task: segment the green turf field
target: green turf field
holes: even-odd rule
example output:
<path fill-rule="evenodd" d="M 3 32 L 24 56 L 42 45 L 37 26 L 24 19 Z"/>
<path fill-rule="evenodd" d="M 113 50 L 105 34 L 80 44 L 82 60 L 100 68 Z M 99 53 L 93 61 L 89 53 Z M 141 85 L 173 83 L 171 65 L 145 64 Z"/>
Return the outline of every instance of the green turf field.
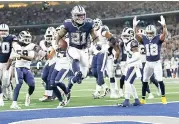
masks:
<path fill-rule="evenodd" d="M 90 106 L 109 105 L 114 105 L 117 103 L 121 103 L 123 100 L 123 98 L 117 99 L 110 99 L 108 95 L 107 97 L 100 99 L 93 99 L 92 96 L 93 91 L 94 93 L 95 85 L 95 79 L 89 78 L 91 79 L 88 79 L 84 80 L 82 84 L 77 84 L 73 87 L 71 100 L 67 107 L 80 106 Z M 56 108 L 58 104 L 58 100 L 49 102 L 41 102 L 40 103 L 39 98 L 41 98 L 44 93 L 44 89 L 42 85 L 41 84 L 41 80 L 40 78 L 36 78 L 36 88 L 31 98 L 31 104 L 29 107 L 25 107 L 24 104 L 25 99 L 25 95 L 27 91 L 27 85 L 24 83 L 21 89 L 19 99 L 18 97 L 18 102 L 19 106 L 23 109 L 27 109 L 46 108 Z M 166 93 L 167 98 L 168 102 L 171 101 L 179 101 L 179 80 L 177 79 L 165 79 Z M 151 100 L 147 100 L 147 103 L 150 103 L 161 102 L 161 97 L 157 96 L 156 93 L 156 89 L 154 85 L 152 83 L 150 86 L 152 92 L 155 97 L 155 98 Z M 10 107 L 12 101 L 5 101 L 5 105 L 4 107 L 0 107 L 0 111 L 7 110 L 11 110 Z M 136 88 L 138 92 L 139 98 L 141 95 L 141 82 L 138 80 L 136 80 L 135 83 Z M 108 80 L 106 78 L 106 81 L 109 87 L 109 85 Z"/>

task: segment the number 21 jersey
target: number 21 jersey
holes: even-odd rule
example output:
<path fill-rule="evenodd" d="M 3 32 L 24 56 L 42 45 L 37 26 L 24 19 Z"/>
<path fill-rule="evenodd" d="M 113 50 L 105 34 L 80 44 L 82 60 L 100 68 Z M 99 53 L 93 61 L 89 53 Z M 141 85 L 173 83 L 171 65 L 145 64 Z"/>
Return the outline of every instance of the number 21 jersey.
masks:
<path fill-rule="evenodd" d="M 69 35 L 69 46 L 70 46 L 74 47 L 78 49 L 83 49 L 87 47 L 88 43 L 87 44 L 88 40 L 89 34 L 93 27 L 93 23 L 92 19 L 87 18 L 86 20 L 85 18 L 85 21 L 83 25 L 79 26 L 75 25 L 76 24 L 72 21 L 74 20 L 69 19 L 65 20 L 64 24 L 65 28 L 67 31 Z"/>

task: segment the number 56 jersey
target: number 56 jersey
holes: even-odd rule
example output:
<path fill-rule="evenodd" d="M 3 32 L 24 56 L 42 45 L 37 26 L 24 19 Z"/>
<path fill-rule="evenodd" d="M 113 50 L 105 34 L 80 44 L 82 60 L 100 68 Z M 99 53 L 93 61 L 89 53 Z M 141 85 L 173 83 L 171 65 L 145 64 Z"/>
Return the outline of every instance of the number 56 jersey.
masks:
<path fill-rule="evenodd" d="M 15 42 L 14 41 L 13 46 L 12 52 L 15 52 L 21 55 L 26 56 L 34 57 L 35 56 L 35 52 L 34 49 L 36 45 L 33 43 L 28 44 L 27 46 L 23 46 L 18 43 L 19 42 Z M 16 68 L 21 67 L 27 68 L 30 69 L 31 61 L 26 60 L 22 59 L 17 59 L 16 57 L 16 61 L 15 66 Z"/>

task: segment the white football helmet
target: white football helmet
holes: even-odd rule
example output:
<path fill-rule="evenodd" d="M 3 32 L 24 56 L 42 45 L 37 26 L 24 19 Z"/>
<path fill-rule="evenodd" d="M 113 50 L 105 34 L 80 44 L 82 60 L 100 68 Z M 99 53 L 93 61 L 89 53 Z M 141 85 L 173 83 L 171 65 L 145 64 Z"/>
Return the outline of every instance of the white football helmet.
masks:
<path fill-rule="evenodd" d="M 156 27 L 153 25 L 148 25 L 145 30 L 146 35 L 149 40 L 152 40 L 156 35 Z"/>
<path fill-rule="evenodd" d="M 61 25 L 57 27 L 56 30 L 57 31 L 62 30 L 60 29 L 64 28 L 64 25 Z"/>
<path fill-rule="evenodd" d="M 6 24 L 0 24 L 0 36 L 3 37 L 7 37 L 9 34 L 9 26 Z"/>
<path fill-rule="evenodd" d="M 45 33 L 44 37 L 46 41 L 50 43 L 51 41 L 56 40 L 56 33 L 57 35 L 56 30 L 54 27 L 48 27 Z"/>
<path fill-rule="evenodd" d="M 94 24 L 94 29 L 97 30 L 98 30 L 101 25 L 102 27 L 102 21 L 98 18 L 97 18 L 93 20 Z"/>
<path fill-rule="evenodd" d="M 74 21 L 78 24 L 83 24 L 86 18 L 86 12 L 84 8 L 82 6 L 78 5 L 74 7 L 71 12 L 73 21 Z"/>
<path fill-rule="evenodd" d="M 27 45 L 31 43 L 32 39 L 32 37 L 30 33 L 31 32 L 25 31 L 21 31 L 18 36 L 18 41 Z"/>
<path fill-rule="evenodd" d="M 134 30 L 131 28 L 127 27 L 123 29 L 121 36 L 122 39 L 125 40 L 130 41 L 128 40 L 134 39 Z"/>

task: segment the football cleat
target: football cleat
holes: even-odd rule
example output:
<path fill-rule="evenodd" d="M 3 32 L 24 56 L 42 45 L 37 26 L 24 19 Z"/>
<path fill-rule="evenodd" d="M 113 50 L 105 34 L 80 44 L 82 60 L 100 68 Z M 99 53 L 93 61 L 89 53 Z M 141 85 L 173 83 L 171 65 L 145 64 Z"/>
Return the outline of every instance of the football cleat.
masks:
<path fill-rule="evenodd" d="M 60 104 L 56 107 L 58 108 L 62 108 L 67 104 L 63 101 L 58 103 Z"/>
<path fill-rule="evenodd" d="M 48 102 L 54 100 L 54 99 L 48 96 L 45 95 L 41 98 L 39 98 L 39 101 L 44 102 Z"/>
<path fill-rule="evenodd" d="M 0 99 L 0 106 L 4 106 L 4 102 L 3 99 Z"/>
<path fill-rule="evenodd" d="M 17 102 L 13 102 L 11 106 L 9 107 L 12 109 L 22 109 L 18 106 Z"/>
<path fill-rule="evenodd" d="M 162 97 L 161 100 L 162 100 L 162 104 L 167 104 L 167 102 L 166 97 Z"/>
<path fill-rule="evenodd" d="M 26 94 L 25 105 L 25 106 L 29 106 L 30 104 L 30 95 L 28 94 Z"/>
<path fill-rule="evenodd" d="M 141 99 L 140 102 L 142 104 L 146 104 L 146 100 L 145 99 Z"/>
<path fill-rule="evenodd" d="M 119 104 L 118 105 L 118 106 L 123 107 L 129 107 L 130 105 L 129 99 L 125 99 L 125 101 L 123 103 Z"/>
<path fill-rule="evenodd" d="M 140 106 L 141 104 L 139 100 L 140 99 L 135 99 L 135 102 L 131 105 L 136 106 Z"/>
<path fill-rule="evenodd" d="M 108 88 L 106 88 L 103 94 L 103 95 L 100 96 L 104 97 L 110 94 L 111 90 Z"/>
<path fill-rule="evenodd" d="M 153 99 L 154 97 L 152 93 L 149 93 L 148 99 Z"/>
<path fill-rule="evenodd" d="M 77 80 L 77 83 L 80 84 L 81 84 L 82 80 L 82 72 L 80 71 L 76 73 L 75 76 Z"/>
<path fill-rule="evenodd" d="M 98 99 L 101 98 L 100 92 L 99 91 L 95 91 L 92 95 L 92 96 L 94 99 Z"/>

